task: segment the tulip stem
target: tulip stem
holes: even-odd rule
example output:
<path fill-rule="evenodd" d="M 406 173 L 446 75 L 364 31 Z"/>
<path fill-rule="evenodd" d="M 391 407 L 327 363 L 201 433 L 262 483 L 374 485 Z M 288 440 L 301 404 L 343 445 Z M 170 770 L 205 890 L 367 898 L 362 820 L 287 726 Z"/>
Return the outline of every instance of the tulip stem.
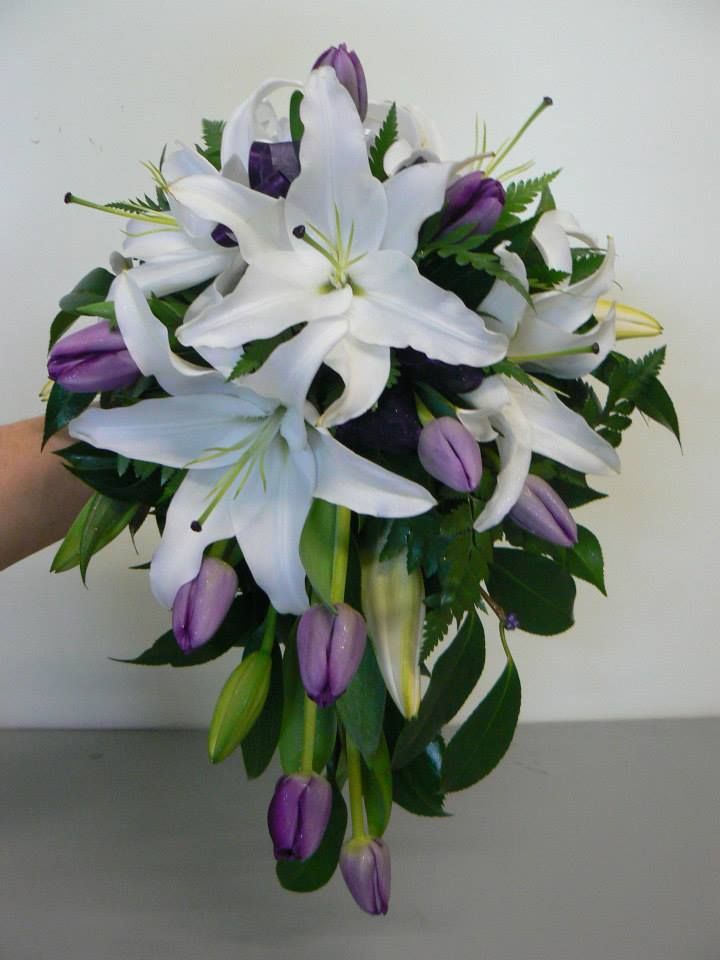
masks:
<path fill-rule="evenodd" d="M 481 587 L 479 587 L 479 591 L 483 600 L 490 608 L 497 617 L 501 624 L 504 624 L 506 619 L 506 614 L 504 609 Z"/>
<path fill-rule="evenodd" d="M 312 773 L 314 768 L 314 752 L 317 716 L 317 705 L 305 694 L 304 708 L 303 752 L 302 756 L 301 771 L 308 773 Z"/>
<path fill-rule="evenodd" d="M 336 511 L 336 517 L 333 550 L 333 562 L 330 589 L 330 600 L 334 604 L 344 601 L 349 553 L 351 516 L 351 512 L 347 507 L 337 506 Z"/>
<path fill-rule="evenodd" d="M 346 750 L 352 833 L 353 839 L 361 839 L 366 837 L 363 808 L 362 773 L 360 754 L 358 749 L 346 732 Z"/>
<path fill-rule="evenodd" d="M 277 614 L 273 606 L 270 604 L 266 617 L 262 642 L 261 649 L 265 653 L 270 654 L 274 645 L 277 616 Z"/>

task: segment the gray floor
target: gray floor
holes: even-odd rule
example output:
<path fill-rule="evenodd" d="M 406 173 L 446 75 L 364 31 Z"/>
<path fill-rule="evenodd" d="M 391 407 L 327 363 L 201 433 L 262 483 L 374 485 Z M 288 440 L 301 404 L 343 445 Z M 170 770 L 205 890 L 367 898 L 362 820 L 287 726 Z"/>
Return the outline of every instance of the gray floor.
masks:
<path fill-rule="evenodd" d="M 506 762 L 480 786 L 451 798 L 452 819 L 426 821 L 395 812 L 387 836 L 394 855 L 391 913 L 387 918 L 368 918 L 355 909 L 338 875 L 321 893 L 300 896 L 286 893 L 276 885 L 264 820 L 273 775 L 245 784 L 239 757 L 213 769 L 205 761 L 203 734 L 182 732 L 55 731 L 0 731 L 0 959 L 7 960 L 255 960 L 261 958 L 405 958 L 439 960 L 716 960 L 720 957 L 720 719 L 522 726 Z"/>

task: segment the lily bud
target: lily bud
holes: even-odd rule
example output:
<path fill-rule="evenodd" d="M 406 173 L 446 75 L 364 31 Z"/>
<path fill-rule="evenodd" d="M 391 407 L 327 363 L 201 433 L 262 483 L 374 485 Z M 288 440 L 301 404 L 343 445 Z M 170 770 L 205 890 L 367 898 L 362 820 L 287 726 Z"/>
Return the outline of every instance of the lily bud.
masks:
<path fill-rule="evenodd" d="M 418 454 L 421 464 L 428 473 L 452 489 L 461 492 L 470 492 L 476 488 L 482 475 L 482 460 L 479 445 L 466 427 L 453 417 L 446 416 L 432 420 L 422 430 L 418 444 Z"/>
<path fill-rule="evenodd" d="M 111 330 L 107 320 L 102 321 L 64 337 L 52 347 L 47 364 L 48 376 L 69 392 L 90 393 L 119 389 L 135 382 L 141 373 L 127 349 L 119 331 Z"/>
<path fill-rule="evenodd" d="M 209 757 L 212 763 L 221 762 L 237 748 L 251 730 L 262 710 L 269 691 L 272 660 L 268 653 L 261 649 L 246 656 L 230 675 L 223 688 L 217 702 L 210 726 L 208 741 Z"/>
<path fill-rule="evenodd" d="M 404 552 L 385 560 L 380 560 L 380 546 L 372 553 L 363 555 L 361 562 L 362 605 L 366 618 L 377 661 L 388 691 L 404 717 L 411 718 L 417 714 L 420 703 L 420 677 L 419 656 L 425 612 L 423 579 L 419 568 L 410 573 L 407 569 L 407 556 Z"/>
<path fill-rule="evenodd" d="M 356 105 L 360 118 L 364 120 L 367 112 L 368 104 L 367 88 L 365 74 L 360 60 L 354 51 L 349 51 L 345 43 L 341 43 L 338 47 L 333 46 L 329 48 L 320 55 L 313 65 L 313 69 L 325 66 L 331 66 L 335 71 L 339 81 L 347 90 Z"/>
<path fill-rule="evenodd" d="M 308 696 L 322 707 L 330 705 L 344 692 L 357 671 L 365 649 L 367 630 L 364 619 L 356 610 L 344 603 L 337 603 L 335 614 L 318 604 L 302 614 L 297 631 L 297 650 L 301 680 Z"/>
<path fill-rule="evenodd" d="M 306 860 L 314 854 L 322 841 L 329 820 L 332 803 L 332 791 L 329 782 L 321 775 L 297 773 L 279 778 L 268 811 L 267 821 L 276 860 Z"/>
<path fill-rule="evenodd" d="M 440 221 L 438 235 L 446 234 L 464 225 L 474 225 L 471 233 L 478 234 L 489 233 L 499 219 L 505 200 L 505 190 L 500 182 L 484 175 L 481 171 L 474 171 L 461 177 L 450 185 L 446 193 L 445 202 Z"/>
<path fill-rule="evenodd" d="M 238 588 L 238 579 L 234 569 L 222 560 L 212 557 L 205 557 L 198 574 L 195 579 L 184 584 L 178 591 L 173 602 L 172 613 L 172 628 L 179 646 L 186 654 L 209 642 L 222 623 L 232 603 Z"/>
<path fill-rule="evenodd" d="M 341 852 L 339 864 L 345 883 L 356 902 L 363 910 L 372 915 L 385 915 L 388 910 L 391 880 L 391 865 L 389 848 L 382 839 L 352 839 L 344 844 Z"/>
<path fill-rule="evenodd" d="M 528 475 L 520 497 L 509 513 L 509 517 L 519 526 L 534 535 L 559 546 L 570 547 L 577 543 L 578 538 L 576 523 L 565 503 L 548 483 L 538 476 Z"/>

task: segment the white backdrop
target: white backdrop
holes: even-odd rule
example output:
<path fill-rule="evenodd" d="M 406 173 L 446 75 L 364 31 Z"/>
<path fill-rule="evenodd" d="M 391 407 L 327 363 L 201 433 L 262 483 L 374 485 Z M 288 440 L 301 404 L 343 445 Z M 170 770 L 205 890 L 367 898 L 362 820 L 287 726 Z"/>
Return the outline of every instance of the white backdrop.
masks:
<path fill-rule="evenodd" d="M 120 221 L 61 203 L 65 190 L 106 201 L 137 194 L 148 184 L 138 160 L 156 159 L 163 142 L 198 140 L 200 117 L 223 118 L 263 78 L 274 75 L 302 79 L 317 53 L 343 39 L 360 52 L 373 96 L 418 104 L 436 119 L 452 156 L 471 151 L 475 113 L 486 120 L 495 142 L 512 133 L 544 94 L 552 95 L 556 105 L 529 134 L 516 159 L 535 158 L 538 172 L 563 166 L 555 195 L 590 231 L 616 236 L 622 299 L 655 313 L 665 324 L 670 353 L 664 378 L 680 412 L 685 453 L 663 429 L 638 423 L 622 447 L 623 475 L 607 483 L 612 499 L 581 509 L 577 518 L 597 532 L 605 548 L 609 599 L 580 584 L 575 630 L 549 639 L 516 633 L 511 640 L 524 684 L 524 720 L 715 714 L 720 710 L 720 648 L 716 629 L 718 506 L 717 242 L 720 85 L 715 81 L 720 12 L 716 0 L 606 0 L 602 4 L 580 0 L 477 2 L 290 0 L 171 0 L 1 1 L 0 10 L 3 167 L 1 235 L 3 422 L 41 412 L 37 394 L 44 381 L 44 349 L 57 298 L 120 242 Z M 126 569 L 138 560 L 125 536 L 92 563 L 86 591 L 75 574 L 49 575 L 52 548 L 1 574 L 0 725 L 204 725 L 235 655 L 194 670 L 129 668 L 107 659 L 137 654 L 167 627 L 168 615 L 153 603 L 145 574 Z M 141 559 L 148 559 L 154 538 L 141 536 Z M 488 678 L 500 667 L 496 650 L 490 652 Z"/>

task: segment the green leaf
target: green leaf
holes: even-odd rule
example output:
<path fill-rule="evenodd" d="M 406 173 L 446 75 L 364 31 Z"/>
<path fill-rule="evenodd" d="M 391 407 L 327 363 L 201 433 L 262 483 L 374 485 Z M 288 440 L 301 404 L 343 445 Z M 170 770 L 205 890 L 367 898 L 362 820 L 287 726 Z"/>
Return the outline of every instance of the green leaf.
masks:
<path fill-rule="evenodd" d="M 500 374 L 511 378 L 522 384 L 530 389 L 534 392 L 540 393 L 539 389 L 535 380 L 519 365 L 508 359 L 506 359 L 493 365 L 488 369 L 494 374 Z"/>
<path fill-rule="evenodd" d="M 566 549 L 559 547 L 554 550 L 556 560 L 571 574 L 592 584 L 605 595 L 604 568 L 602 550 L 599 542 L 596 537 L 589 529 L 578 525 L 578 542 L 574 547 Z"/>
<path fill-rule="evenodd" d="M 92 556 L 114 539 L 131 521 L 139 509 L 139 505 L 111 499 L 97 494 L 91 499 L 88 513 L 80 535 L 79 550 L 79 564 L 81 579 L 85 582 L 88 565 Z"/>
<path fill-rule="evenodd" d="M 243 355 L 239 358 L 227 379 L 229 381 L 256 372 L 264 363 L 276 347 L 291 338 L 289 332 L 285 332 L 269 338 L 251 341 L 244 346 Z"/>
<path fill-rule="evenodd" d="M 284 699 L 279 746 L 281 764 L 285 773 L 290 774 L 298 771 L 302 765 L 304 731 L 305 693 L 299 674 L 296 645 L 294 638 L 289 638 L 285 650 L 283 661 L 283 683 Z M 337 723 L 335 709 L 331 706 L 326 708 L 317 708 L 316 730 L 313 761 L 313 769 L 319 773 L 327 763 L 335 744 Z"/>
<path fill-rule="evenodd" d="M 519 716 L 521 701 L 521 690 L 519 676 L 512 660 L 508 659 L 505 669 L 489 693 L 455 734 L 446 749 L 443 764 L 442 789 L 452 792 L 465 789 L 489 774 L 504 756 L 513 738 Z"/>
<path fill-rule="evenodd" d="M 101 301 L 80 306 L 77 309 L 77 313 L 84 316 L 96 317 L 109 320 L 113 325 L 116 321 L 114 301 Z"/>
<path fill-rule="evenodd" d="M 271 761 L 279 739 L 283 705 L 282 659 L 279 645 L 275 643 L 272 652 L 272 663 L 269 692 L 259 717 L 241 744 L 243 759 L 248 779 L 255 779 L 263 773 Z"/>
<path fill-rule="evenodd" d="M 439 735 L 412 762 L 398 770 L 393 770 L 393 795 L 395 802 L 410 812 L 419 816 L 436 817 L 447 816 L 444 806 L 444 792 L 441 785 L 443 762 L 444 742 Z"/>
<path fill-rule="evenodd" d="M 337 712 L 348 733 L 366 760 L 374 756 L 378 748 L 382 731 L 386 692 L 384 681 L 378 667 L 371 642 L 367 642 L 362 661 L 353 679 L 343 695 L 336 702 Z"/>
<path fill-rule="evenodd" d="M 367 818 L 368 831 L 372 837 L 382 836 L 387 828 L 391 814 L 393 799 L 392 771 L 388 746 L 384 736 L 383 736 L 374 755 L 362 765 L 363 795 Z"/>
<path fill-rule="evenodd" d="M 45 415 L 43 442 L 43 447 L 50 438 L 86 409 L 94 399 L 96 393 L 75 393 L 65 390 L 59 383 L 54 383 L 48 399 Z"/>
<path fill-rule="evenodd" d="M 395 746 L 393 756 L 393 767 L 398 768 L 405 766 L 416 757 L 455 715 L 474 688 L 482 672 L 485 658 L 484 628 L 477 614 L 470 612 L 456 637 L 434 666 L 428 688 L 422 700 L 417 717 L 407 723 L 401 731 Z"/>
<path fill-rule="evenodd" d="M 487 584 L 488 590 L 492 597 L 508 613 L 512 612 L 517 615 L 521 630 L 542 635 L 558 634 L 573 625 L 573 608 L 576 590 L 573 579 L 560 565 L 547 558 L 526 553 L 520 550 L 498 548 L 494 552 Z"/>
<path fill-rule="evenodd" d="M 493 234 L 503 230 L 517 222 L 517 214 L 523 212 L 544 189 L 562 172 L 558 169 L 540 177 L 511 183 L 507 186 L 505 201 L 502 214 L 494 228 Z"/>
<path fill-rule="evenodd" d="M 75 286 L 72 291 L 61 298 L 59 304 L 62 311 L 77 312 L 78 307 L 104 300 L 115 277 L 112 273 L 103 268 L 95 268 L 83 277 Z"/>
<path fill-rule="evenodd" d="M 648 381 L 635 401 L 638 409 L 647 416 L 669 429 L 681 444 L 681 440 L 678 419 L 672 400 L 661 382 L 656 378 Z"/>
<path fill-rule="evenodd" d="M 203 119 L 202 125 L 204 148 L 197 148 L 199 153 L 207 159 L 215 168 L 219 170 L 221 166 L 221 149 L 222 135 L 225 123 L 222 121 Z"/>
<path fill-rule="evenodd" d="M 300 553 L 302 563 L 313 589 L 324 603 L 335 607 L 330 595 L 333 567 L 333 546 L 335 542 L 337 515 L 337 507 L 323 500 L 315 499 L 308 514 L 301 536 Z"/>
<path fill-rule="evenodd" d="M 388 178 L 384 168 L 384 159 L 388 150 L 397 139 L 398 134 L 397 115 L 397 108 L 394 102 L 389 109 L 384 121 L 369 151 L 370 168 L 372 175 L 383 182 Z"/>
<path fill-rule="evenodd" d="M 331 812 L 327 828 L 319 847 L 313 856 L 303 862 L 279 861 L 276 865 L 276 873 L 279 881 L 285 889 L 295 892 L 309 892 L 319 889 L 329 882 L 337 867 L 347 825 L 347 809 L 341 793 L 334 786 Z"/>
<path fill-rule="evenodd" d="M 304 133 L 304 125 L 300 116 L 300 109 L 304 96 L 301 90 L 295 90 L 290 97 L 289 108 L 289 123 L 291 140 L 297 143 L 301 140 Z"/>
<path fill-rule="evenodd" d="M 62 335 L 75 323 L 78 318 L 78 314 L 71 311 L 60 311 L 56 315 L 51 324 L 48 347 L 48 353 Z"/>

